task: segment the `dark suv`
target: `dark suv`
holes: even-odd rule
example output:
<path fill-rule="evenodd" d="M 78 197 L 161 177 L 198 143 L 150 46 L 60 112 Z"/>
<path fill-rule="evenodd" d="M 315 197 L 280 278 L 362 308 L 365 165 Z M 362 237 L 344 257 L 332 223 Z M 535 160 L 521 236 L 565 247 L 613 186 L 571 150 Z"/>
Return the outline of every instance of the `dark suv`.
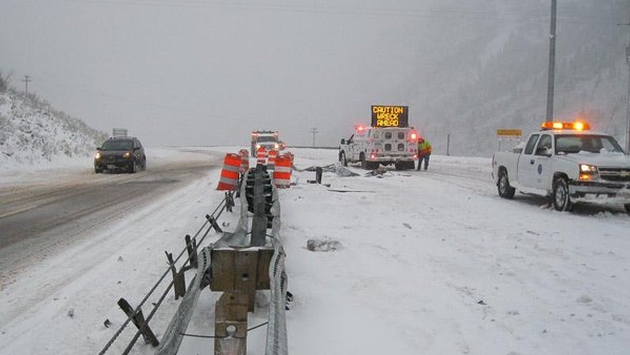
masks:
<path fill-rule="evenodd" d="M 100 173 L 106 170 L 110 172 L 120 170 L 132 173 L 146 169 L 146 158 L 144 148 L 138 139 L 134 137 L 112 137 L 103 143 L 102 147 L 97 148 L 94 161 L 94 165 L 95 173 Z"/>

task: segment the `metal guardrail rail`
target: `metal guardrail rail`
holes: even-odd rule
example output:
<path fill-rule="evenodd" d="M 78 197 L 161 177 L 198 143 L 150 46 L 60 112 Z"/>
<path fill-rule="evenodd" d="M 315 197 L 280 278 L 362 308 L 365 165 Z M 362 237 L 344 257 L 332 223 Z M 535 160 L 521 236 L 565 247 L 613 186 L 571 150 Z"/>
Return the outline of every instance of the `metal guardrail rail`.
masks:
<path fill-rule="evenodd" d="M 212 258 L 213 250 L 221 250 L 233 248 L 250 251 L 259 248 L 274 248 L 269 267 L 269 279 L 270 301 L 265 351 L 265 355 L 288 355 L 286 319 L 286 300 L 288 281 L 284 263 L 285 255 L 280 236 L 280 204 L 276 189 L 271 188 L 271 180 L 266 176 L 266 171 L 259 166 L 254 169 L 250 169 L 247 175 L 243 177 L 240 188 L 241 204 L 241 215 L 233 233 L 226 233 L 218 240 L 202 250 L 199 256 L 200 263 L 195 278 L 191 283 L 188 291 L 167 329 L 160 345 L 155 355 L 172 355 L 176 354 L 194 311 L 201 289 L 209 285 L 203 281 L 209 279 L 217 271 L 212 269 Z M 246 352 L 243 344 L 226 343 L 221 339 L 228 337 L 216 335 L 221 331 L 215 330 L 215 354 L 240 354 Z M 217 303 L 217 313 L 231 313 L 222 309 L 222 298 Z M 269 226 L 272 234 L 266 234 Z M 253 308 L 253 298 L 250 302 Z"/>
<path fill-rule="evenodd" d="M 122 354 L 128 354 L 141 335 L 148 344 L 156 346 L 155 355 L 176 355 L 187 328 L 195 311 L 201 291 L 209 286 L 214 290 L 213 283 L 219 283 L 218 279 L 237 280 L 234 284 L 239 284 L 238 277 L 223 275 L 217 278 L 217 266 L 213 271 L 213 254 L 231 248 L 237 253 L 245 250 L 255 253 L 259 251 L 264 255 L 272 251 L 270 259 L 258 258 L 258 263 L 267 261 L 268 265 L 257 266 L 261 270 L 268 270 L 268 275 L 258 276 L 262 280 L 256 280 L 253 292 L 261 287 L 270 291 L 270 300 L 265 351 L 265 355 L 288 355 L 288 345 L 285 309 L 288 281 L 284 263 L 285 255 L 279 232 L 281 221 L 278 195 L 264 166 L 259 165 L 242 176 L 237 196 L 241 196 L 240 217 L 233 232 L 223 232 L 216 221 L 224 210 L 233 211 L 235 190 L 228 192 L 211 215 L 206 215 L 206 220 L 193 238 L 186 236 L 186 246 L 174 260 L 168 252 L 169 267 L 136 308 L 132 308 L 123 298 L 118 302 L 126 305 L 127 319 L 118 329 L 99 354 L 105 354 L 130 323 L 134 323 L 138 329 Z M 182 300 L 162 337 L 159 342 L 148 325 L 172 288 L 175 288 L 175 299 L 182 295 Z M 243 354 L 246 346 L 246 337 L 239 354 L 231 346 L 223 346 L 222 342 L 230 337 L 243 344 L 243 340 L 231 333 L 226 336 L 217 336 L 217 324 L 232 324 L 229 319 L 220 319 L 216 313 L 215 336 L 207 336 L 215 339 L 215 355 Z M 160 285 L 166 280 L 169 272 L 173 274 L 173 280 L 168 284 L 146 319 L 142 313 L 142 308 Z M 201 245 L 212 229 L 224 233 L 219 239 L 203 248 L 197 253 L 197 244 Z M 186 288 L 184 278 L 184 271 L 197 267 L 197 271 Z M 220 298 L 216 306 L 222 318 L 231 313 L 224 311 Z M 188 256 L 179 272 L 175 266 L 183 257 L 188 250 Z M 253 311 L 253 293 L 245 297 L 250 304 L 249 311 Z M 231 293 L 227 293 L 231 298 L 243 292 Z M 198 243 L 196 238 L 204 232 Z"/>

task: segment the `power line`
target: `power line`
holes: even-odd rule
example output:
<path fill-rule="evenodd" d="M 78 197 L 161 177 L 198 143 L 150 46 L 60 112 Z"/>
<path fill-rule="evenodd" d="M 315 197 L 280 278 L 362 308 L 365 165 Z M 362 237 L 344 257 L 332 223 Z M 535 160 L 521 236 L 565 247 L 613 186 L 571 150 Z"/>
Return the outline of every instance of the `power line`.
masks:
<path fill-rule="evenodd" d="M 307 5 L 287 3 L 271 3 L 263 4 L 251 2 L 212 2 L 197 0 L 180 0 L 176 1 L 166 0 L 25 0 L 33 2 L 45 2 L 74 3 L 82 5 L 109 5 L 164 7 L 197 7 L 242 10 L 305 13 L 339 15 L 393 17 L 405 17 L 437 19 L 466 19 L 487 21 L 494 20 L 514 21 L 515 19 L 544 21 L 548 20 L 548 15 L 534 10 L 523 13 L 513 12 L 503 12 L 464 10 L 423 9 L 398 7 L 368 7 L 319 5 Z M 609 24 L 617 19 L 603 16 L 599 17 L 587 16 L 564 16 L 557 19 L 565 21 L 573 21 L 577 24 L 593 23 Z"/>

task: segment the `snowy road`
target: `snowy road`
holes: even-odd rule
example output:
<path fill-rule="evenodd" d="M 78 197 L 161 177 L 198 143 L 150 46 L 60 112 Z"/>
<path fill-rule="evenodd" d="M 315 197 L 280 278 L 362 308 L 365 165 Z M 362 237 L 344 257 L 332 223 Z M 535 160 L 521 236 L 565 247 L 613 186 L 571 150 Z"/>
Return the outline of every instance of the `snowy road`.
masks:
<path fill-rule="evenodd" d="M 389 172 L 375 177 L 357 169 L 361 176 L 343 177 L 325 171 L 322 182 L 330 187 L 307 183 L 316 173 L 303 170 L 294 174 L 295 186 L 280 192 L 282 211 L 282 233 L 288 258 L 289 289 L 296 297 L 287 316 L 290 354 L 490 354 L 504 355 L 549 354 L 626 354 L 630 344 L 630 262 L 629 217 L 619 209 L 581 209 L 572 214 L 549 210 L 544 199 L 518 195 L 513 201 L 499 198 L 490 176 L 490 159 L 434 156 L 428 172 Z M 45 259 L 4 288 L 0 296 L 0 354 L 81 354 L 98 352 L 125 318 L 114 303 L 122 296 L 136 304 L 165 269 L 164 250 L 181 251 L 183 235 L 193 233 L 223 197 L 215 188 L 220 173 L 218 169 L 208 171 L 205 177 L 169 194 L 145 208 L 122 217 L 119 223 L 91 236 L 89 240 Z M 214 294 L 205 290 L 187 333 L 212 334 Z M 333 164 L 337 158 L 334 150 L 295 149 L 297 168 Z M 209 353 L 213 347 L 211 339 L 186 339 L 179 354 Z M 313 252 L 305 248 L 308 239 L 336 241 L 342 246 L 335 251 Z M 263 332 L 251 334 L 247 354 L 262 354 Z M 153 327 L 159 338 L 171 315 L 156 316 Z M 250 318 L 251 325 L 261 324 L 267 311 L 263 305 Z M 136 354 L 153 354 L 152 347 L 140 343 L 133 349 Z M 171 294 L 165 305 L 174 309 L 178 303 Z M 221 219 L 228 230 L 234 216 L 228 215 Z M 59 280 L 63 286 L 48 291 L 48 284 Z M 109 353 L 120 353 L 125 344 L 115 346 Z M 110 320 L 114 327 L 104 328 L 104 318 Z M 238 152 L 237 147 L 221 151 Z M 44 294 L 34 302 L 31 296 Z"/>

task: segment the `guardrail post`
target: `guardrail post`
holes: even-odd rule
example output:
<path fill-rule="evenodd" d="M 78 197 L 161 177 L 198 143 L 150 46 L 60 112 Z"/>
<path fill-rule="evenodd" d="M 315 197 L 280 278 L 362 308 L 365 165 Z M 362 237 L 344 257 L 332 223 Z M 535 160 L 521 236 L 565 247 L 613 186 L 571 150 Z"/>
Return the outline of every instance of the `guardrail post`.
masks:
<path fill-rule="evenodd" d="M 177 272 L 175 264 L 173 260 L 172 254 L 165 251 L 171 271 L 173 277 L 174 285 L 175 299 L 177 300 L 180 296 L 183 297 L 186 291 L 185 280 L 184 268 L 179 272 Z"/>
<path fill-rule="evenodd" d="M 212 250 L 211 263 L 212 281 L 210 285 L 211 290 L 224 292 L 216 304 L 215 315 L 215 355 L 245 355 L 246 351 L 247 319 L 247 311 L 254 311 L 255 291 L 270 288 L 269 268 L 274 249 L 265 247 L 263 248 L 220 248 Z"/>
<path fill-rule="evenodd" d="M 226 208 L 228 212 L 233 212 L 233 208 L 235 205 L 233 194 L 232 192 L 225 192 L 225 194 Z"/>
<path fill-rule="evenodd" d="M 248 294 L 241 292 L 224 292 L 215 305 L 215 355 L 246 355 L 247 342 Z"/>
<path fill-rule="evenodd" d="M 142 335 L 144 339 L 145 343 L 150 344 L 156 348 L 159 344 L 158 340 L 150 328 L 144 317 L 141 308 L 136 313 L 133 308 L 124 298 L 120 298 L 118 302 L 119 307 L 123 310 L 128 317 L 131 317 L 133 324 L 138 328 Z"/>
<path fill-rule="evenodd" d="M 191 237 L 190 235 L 186 235 L 185 238 L 186 246 L 189 257 L 190 265 L 190 267 L 194 268 L 198 268 L 198 264 L 197 249 L 196 239 Z"/>
<path fill-rule="evenodd" d="M 222 233 L 223 231 L 218 224 L 215 218 L 209 215 L 206 215 L 206 218 L 212 226 L 217 232 Z"/>

